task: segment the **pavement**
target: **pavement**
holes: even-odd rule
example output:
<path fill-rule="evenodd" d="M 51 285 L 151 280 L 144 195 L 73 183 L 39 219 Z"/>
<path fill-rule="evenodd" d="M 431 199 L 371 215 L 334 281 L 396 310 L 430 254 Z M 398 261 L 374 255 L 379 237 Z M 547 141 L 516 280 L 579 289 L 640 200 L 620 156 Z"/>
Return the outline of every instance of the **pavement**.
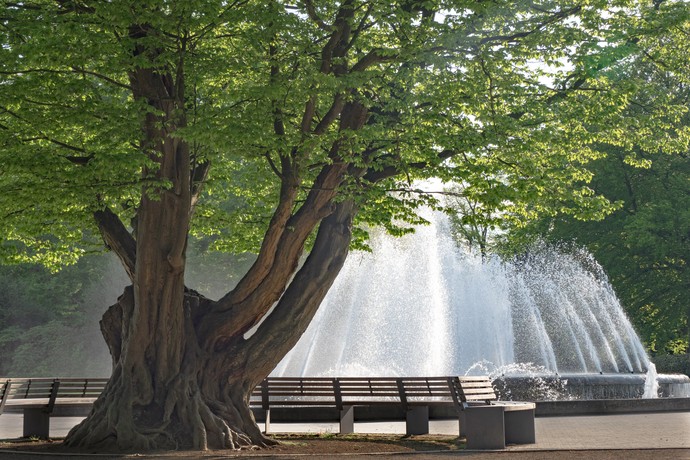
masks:
<path fill-rule="evenodd" d="M 690 459 L 690 411 L 678 412 L 662 412 L 630 414 L 537 417 L 536 422 L 536 445 L 509 446 L 506 450 L 497 452 L 464 452 L 460 454 L 414 454 L 414 460 L 442 458 L 461 455 L 479 459 L 491 459 L 508 460 L 514 458 L 527 459 L 574 458 L 581 459 L 611 459 L 616 458 L 637 459 L 648 458 L 657 460 L 666 459 Z M 273 433 L 290 432 L 337 432 L 339 425 L 328 423 L 273 423 L 271 427 Z M 355 424 L 355 431 L 361 433 L 404 433 L 405 422 L 360 422 Z M 2 414 L 0 418 L 0 440 L 21 437 L 22 419 L 21 414 Z M 79 422 L 82 418 L 68 417 L 56 417 L 51 420 L 51 437 L 63 437 L 72 426 Z M 457 420 L 431 420 L 430 425 L 430 434 L 454 435 L 458 432 Z M 21 458 L 21 456 L 9 455 L 0 451 L 0 458 Z M 375 459 L 398 458 L 401 456 L 375 455 Z M 348 460 L 368 457 L 348 455 Z"/>

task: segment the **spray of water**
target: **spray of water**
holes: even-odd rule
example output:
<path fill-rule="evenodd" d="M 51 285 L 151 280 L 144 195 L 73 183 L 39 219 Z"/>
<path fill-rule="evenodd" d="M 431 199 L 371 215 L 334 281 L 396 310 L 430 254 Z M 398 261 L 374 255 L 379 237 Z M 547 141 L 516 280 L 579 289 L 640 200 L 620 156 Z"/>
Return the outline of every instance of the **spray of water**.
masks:
<path fill-rule="evenodd" d="M 450 238 L 444 215 L 431 213 L 425 217 L 433 224 L 419 228 L 415 234 L 399 238 L 376 234 L 371 243 L 373 252 L 352 254 L 313 322 L 299 343 L 275 370 L 274 375 L 296 376 L 303 375 L 464 375 L 478 362 L 491 362 L 497 367 L 523 363 L 548 373 L 644 373 L 651 367 L 643 346 L 626 316 L 602 270 L 588 253 L 581 251 L 567 253 L 543 245 L 518 262 L 506 263 L 494 258 L 484 260 L 462 251 Z"/>

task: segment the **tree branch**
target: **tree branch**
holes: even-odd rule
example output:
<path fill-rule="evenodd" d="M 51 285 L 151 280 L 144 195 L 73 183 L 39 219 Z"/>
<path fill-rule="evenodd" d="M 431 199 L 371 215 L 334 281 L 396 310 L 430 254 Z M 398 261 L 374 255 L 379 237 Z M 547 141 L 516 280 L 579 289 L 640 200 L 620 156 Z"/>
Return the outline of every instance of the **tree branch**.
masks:
<path fill-rule="evenodd" d="M 326 24 L 318 15 L 314 6 L 313 2 L 310 0 L 304 0 L 305 7 L 308 17 L 316 23 L 319 28 L 327 32 L 333 32 L 333 26 Z"/>
<path fill-rule="evenodd" d="M 549 25 L 581 11 L 582 7 L 578 5 L 569 9 L 552 13 L 550 17 L 542 22 L 538 23 L 535 27 L 530 30 L 516 33 L 509 35 L 486 36 L 478 42 L 482 45 L 495 42 L 514 42 L 521 38 L 524 38 L 537 32 Z"/>
<path fill-rule="evenodd" d="M 94 217 L 106 246 L 116 254 L 120 260 L 130 280 L 134 281 L 135 277 L 136 251 L 136 242 L 117 215 L 107 208 L 94 212 Z"/>
<path fill-rule="evenodd" d="M 341 6 L 337 14 L 332 33 L 329 40 L 322 50 L 321 56 L 322 60 L 320 69 L 322 73 L 329 74 L 333 70 L 332 63 L 336 50 L 340 49 L 346 51 L 350 36 L 350 27 L 349 22 L 354 15 L 353 0 L 346 0 Z"/>
<path fill-rule="evenodd" d="M 252 336 L 248 338 L 247 347 L 248 358 L 252 365 L 271 370 L 297 342 L 305 331 L 340 271 L 347 257 L 352 236 L 352 221 L 356 211 L 352 199 L 336 204 L 334 212 L 321 222 L 314 245 L 307 259 L 295 276 L 278 303 Z M 271 353 L 264 352 L 271 349 Z"/>
<path fill-rule="evenodd" d="M 337 119 L 341 112 L 345 104 L 345 100 L 342 94 L 338 94 L 334 97 L 334 101 L 328 111 L 320 121 L 316 127 L 314 133 L 319 135 L 325 133 L 329 126 Z"/>
<path fill-rule="evenodd" d="M 212 343 L 205 345 L 211 347 L 214 342 L 216 347 L 222 347 L 225 342 L 245 333 L 259 321 L 281 296 L 297 268 L 306 242 L 313 230 L 321 220 L 333 211 L 333 199 L 347 169 L 347 164 L 340 162 L 324 166 L 300 209 L 293 216 L 287 213 L 287 202 L 281 202 L 275 213 L 256 262 L 233 290 L 217 302 L 214 312 L 208 313 L 198 328 L 199 336 Z M 295 188 L 289 202 L 292 205 L 296 196 L 297 189 Z"/>
<path fill-rule="evenodd" d="M 391 165 L 379 170 L 371 169 L 362 177 L 367 181 L 373 183 L 401 174 L 406 170 L 411 169 L 423 169 L 429 167 L 429 162 L 414 162 L 405 165 L 405 169 L 401 169 L 401 165 Z M 434 157 L 434 163 L 437 165 L 450 158 L 460 153 L 460 152 L 448 149 L 439 153 L 435 159 Z"/>
<path fill-rule="evenodd" d="M 50 73 L 59 75 L 68 74 L 84 74 L 93 76 L 101 80 L 105 81 L 123 89 L 131 90 L 131 86 L 120 82 L 104 75 L 84 69 L 73 67 L 69 70 L 60 70 L 44 68 L 26 69 L 11 71 L 0 71 L 0 75 L 18 75 L 32 73 Z"/>
<path fill-rule="evenodd" d="M 384 62 L 392 60 L 395 58 L 395 55 L 384 55 L 380 54 L 381 49 L 373 49 L 363 57 L 352 67 L 351 71 L 356 72 L 363 71 L 375 64 Z"/>
<path fill-rule="evenodd" d="M 194 209 L 201 193 L 203 183 L 204 183 L 208 175 L 211 166 L 211 162 L 207 160 L 203 160 L 198 162 L 194 161 L 192 167 L 190 184 L 191 186 L 191 209 Z"/>

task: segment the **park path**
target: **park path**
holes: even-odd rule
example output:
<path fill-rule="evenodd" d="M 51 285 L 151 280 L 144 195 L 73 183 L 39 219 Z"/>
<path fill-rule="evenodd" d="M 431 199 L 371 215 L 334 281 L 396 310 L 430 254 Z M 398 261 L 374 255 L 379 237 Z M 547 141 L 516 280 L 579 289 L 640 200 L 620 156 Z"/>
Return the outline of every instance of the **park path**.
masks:
<path fill-rule="evenodd" d="M 690 412 L 665 412 L 661 413 L 626 414 L 587 416 L 572 416 L 540 417 L 536 419 L 537 444 L 511 447 L 502 452 L 467 452 L 451 454 L 414 454 L 414 460 L 438 459 L 456 457 L 467 457 L 478 460 L 544 459 L 559 458 L 588 459 L 612 459 L 616 458 L 637 459 L 690 459 Z M 321 423 L 306 424 L 286 423 L 272 423 L 273 432 L 337 432 L 337 424 Z M 356 431 L 364 433 L 404 433 L 404 422 L 363 422 L 356 424 Z M 2 414 L 0 418 L 0 439 L 16 438 L 21 436 L 22 416 L 17 414 Z M 62 437 L 80 418 L 52 418 L 51 425 L 51 436 Z M 430 422 L 430 431 L 434 434 L 457 434 L 457 420 L 444 420 Z M 14 455 L 0 452 L 0 458 L 29 460 L 29 456 Z M 403 456 L 375 455 L 374 459 L 399 458 Z M 297 458 L 293 456 L 268 456 L 275 460 Z M 349 455 L 348 460 L 361 457 Z"/>

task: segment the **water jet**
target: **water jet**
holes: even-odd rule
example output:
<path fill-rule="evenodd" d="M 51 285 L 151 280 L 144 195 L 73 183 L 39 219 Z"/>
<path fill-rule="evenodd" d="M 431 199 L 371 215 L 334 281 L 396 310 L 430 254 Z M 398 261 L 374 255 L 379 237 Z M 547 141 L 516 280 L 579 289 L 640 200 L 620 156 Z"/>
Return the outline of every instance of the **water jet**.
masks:
<path fill-rule="evenodd" d="M 648 373 L 655 374 L 644 347 L 623 310 L 603 270 L 590 254 L 580 248 L 566 251 L 544 245 L 535 246 L 528 255 L 514 262 L 504 262 L 495 257 L 482 258 L 462 249 L 451 239 L 448 219 L 440 213 L 428 212 L 425 216 L 432 224 L 419 227 L 414 234 L 395 238 L 380 233 L 374 234 L 370 243 L 373 252 L 353 252 L 312 323 L 298 344 L 277 367 L 273 375 L 292 376 L 408 376 L 484 374 L 509 376 L 504 381 L 517 388 L 517 381 L 543 380 L 566 382 L 573 391 L 560 391 L 561 397 L 642 397 Z M 658 391 L 652 384 L 647 384 L 647 396 L 655 396 Z M 673 381 L 677 392 L 682 391 L 683 382 Z"/>

